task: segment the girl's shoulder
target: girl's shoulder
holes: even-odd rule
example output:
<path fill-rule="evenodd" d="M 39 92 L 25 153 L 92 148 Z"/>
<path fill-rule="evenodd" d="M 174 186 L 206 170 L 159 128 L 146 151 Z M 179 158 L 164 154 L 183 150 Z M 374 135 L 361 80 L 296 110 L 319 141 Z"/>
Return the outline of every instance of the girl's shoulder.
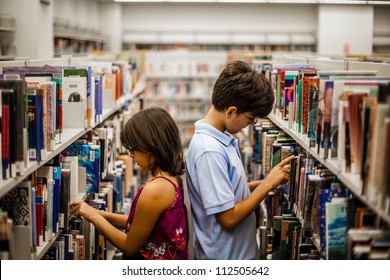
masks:
<path fill-rule="evenodd" d="M 165 205 L 167 208 L 171 206 L 175 200 L 176 194 L 176 187 L 171 183 L 173 182 L 177 185 L 177 180 L 171 182 L 161 177 L 155 177 L 151 179 L 144 185 L 141 197 L 139 198 L 147 202 L 160 203 L 161 205 Z"/>
<path fill-rule="evenodd" d="M 156 187 L 161 186 L 163 187 L 172 186 L 176 188 L 180 186 L 180 183 L 178 178 L 173 176 L 168 176 L 164 175 L 166 176 L 156 176 L 148 180 L 148 181 L 145 186 L 154 186 Z"/>

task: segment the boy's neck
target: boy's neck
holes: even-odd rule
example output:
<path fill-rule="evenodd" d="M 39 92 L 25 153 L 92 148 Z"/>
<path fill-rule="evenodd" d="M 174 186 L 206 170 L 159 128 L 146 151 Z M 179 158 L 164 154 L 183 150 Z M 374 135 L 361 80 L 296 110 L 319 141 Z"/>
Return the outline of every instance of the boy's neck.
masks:
<path fill-rule="evenodd" d="M 214 127 L 222 132 L 225 132 L 226 129 L 225 124 L 225 113 L 223 110 L 222 112 L 218 111 L 212 106 L 203 121 L 203 122 L 208 124 Z"/>

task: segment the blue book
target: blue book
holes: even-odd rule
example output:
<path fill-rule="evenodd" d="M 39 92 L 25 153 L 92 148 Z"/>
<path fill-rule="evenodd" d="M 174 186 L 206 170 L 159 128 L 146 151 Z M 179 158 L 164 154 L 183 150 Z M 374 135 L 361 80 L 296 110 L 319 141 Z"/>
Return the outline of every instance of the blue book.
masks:
<path fill-rule="evenodd" d="M 61 177 L 61 167 L 57 166 L 54 166 L 53 169 L 54 188 L 53 193 L 53 232 L 57 234 L 59 227 L 59 213 L 60 197 Z"/>
<path fill-rule="evenodd" d="M 325 222 L 326 216 L 325 207 L 326 203 L 330 202 L 331 200 L 330 193 L 330 189 L 328 188 L 320 188 L 319 191 L 319 204 L 320 224 L 320 249 L 321 258 L 325 258 L 326 254 L 326 220 Z"/>
<path fill-rule="evenodd" d="M 98 118 L 94 121 L 99 122 L 101 121 L 102 111 L 102 105 L 103 91 L 103 87 L 102 82 L 103 80 L 101 75 L 96 75 L 95 78 L 95 104 L 96 118 Z"/>
<path fill-rule="evenodd" d="M 100 145 L 91 145 L 84 143 L 80 142 L 76 142 L 67 147 L 64 151 L 63 154 L 67 156 L 78 156 L 78 162 L 79 166 L 86 168 L 87 182 L 86 181 L 87 188 L 86 193 L 99 193 L 100 177 Z"/>
<path fill-rule="evenodd" d="M 335 260 L 340 260 L 345 259 L 346 255 L 346 245 L 347 223 L 347 201 L 333 201 L 325 204 L 326 210 L 326 228 L 327 232 L 326 237 L 326 259 Z"/>
<path fill-rule="evenodd" d="M 74 251 L 72 245 L 73 247 L 73 238 L 71 234 L 61 234 L 59 237 L 60 240 L 64 240 L 64 259 L 67 260 L 73 260 L 74 258 Z"/>
<path fill-rule="evenodd" d="M 36 221 L 36 188 L 34 187 L 32 187 L 32 197 L 31 201 L 32 217 L 32 229 L 33 245 L 35 249 L 37 245 L 37 238 Z"/>

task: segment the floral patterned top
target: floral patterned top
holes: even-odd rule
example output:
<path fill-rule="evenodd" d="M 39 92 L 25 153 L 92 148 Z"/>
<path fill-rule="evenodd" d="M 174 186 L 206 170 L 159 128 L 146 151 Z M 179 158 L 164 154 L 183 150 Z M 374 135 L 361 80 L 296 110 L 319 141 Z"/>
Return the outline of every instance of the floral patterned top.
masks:
<path fill-rule="evenodd" d="M 176 193 L 175 199 L 173 203 L 169 208 L 162 212 L 153 229 L 148 239 L 137 254 L 131 259 L 169 260 L 179 260 L 188 259 L 188 242 L 189 238 L 188 231 L 188 225 L 187 210 L 184 201 L 183 184 L 181 183 L 179 187 L 169 179 L 163 176 L 157 176 L 148 181 L 150 182 L 158 178 L 161 178 L 167 180 L 175 187 Z M 132 204 L 127 222 L 125 231 L 126 233 L 130 230 L 132 222 L 134 218 L 136 208 L 139 197 L 143 189 L 143 187 L 138 190 L 138 191 Z M 127 256 L 123 256 L 124 260 Z"/>

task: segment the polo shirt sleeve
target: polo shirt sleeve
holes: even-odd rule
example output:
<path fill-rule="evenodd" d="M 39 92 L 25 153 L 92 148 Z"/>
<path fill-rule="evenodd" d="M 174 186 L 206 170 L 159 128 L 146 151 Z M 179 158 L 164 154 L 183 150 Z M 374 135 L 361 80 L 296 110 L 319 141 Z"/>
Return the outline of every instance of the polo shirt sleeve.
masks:
<path fill-rule="evenodd" d="M 196 170 L 199 183 L 199 190 L 205 211 L 206 211 L 207 215 L 211 215 L 225 211 L 234 207 L 234 195 L 232 186 L 228 176 L 228 161 L 223 155 L 217 152 L 206 152 L 200 156 L 196 162 Z"/>

